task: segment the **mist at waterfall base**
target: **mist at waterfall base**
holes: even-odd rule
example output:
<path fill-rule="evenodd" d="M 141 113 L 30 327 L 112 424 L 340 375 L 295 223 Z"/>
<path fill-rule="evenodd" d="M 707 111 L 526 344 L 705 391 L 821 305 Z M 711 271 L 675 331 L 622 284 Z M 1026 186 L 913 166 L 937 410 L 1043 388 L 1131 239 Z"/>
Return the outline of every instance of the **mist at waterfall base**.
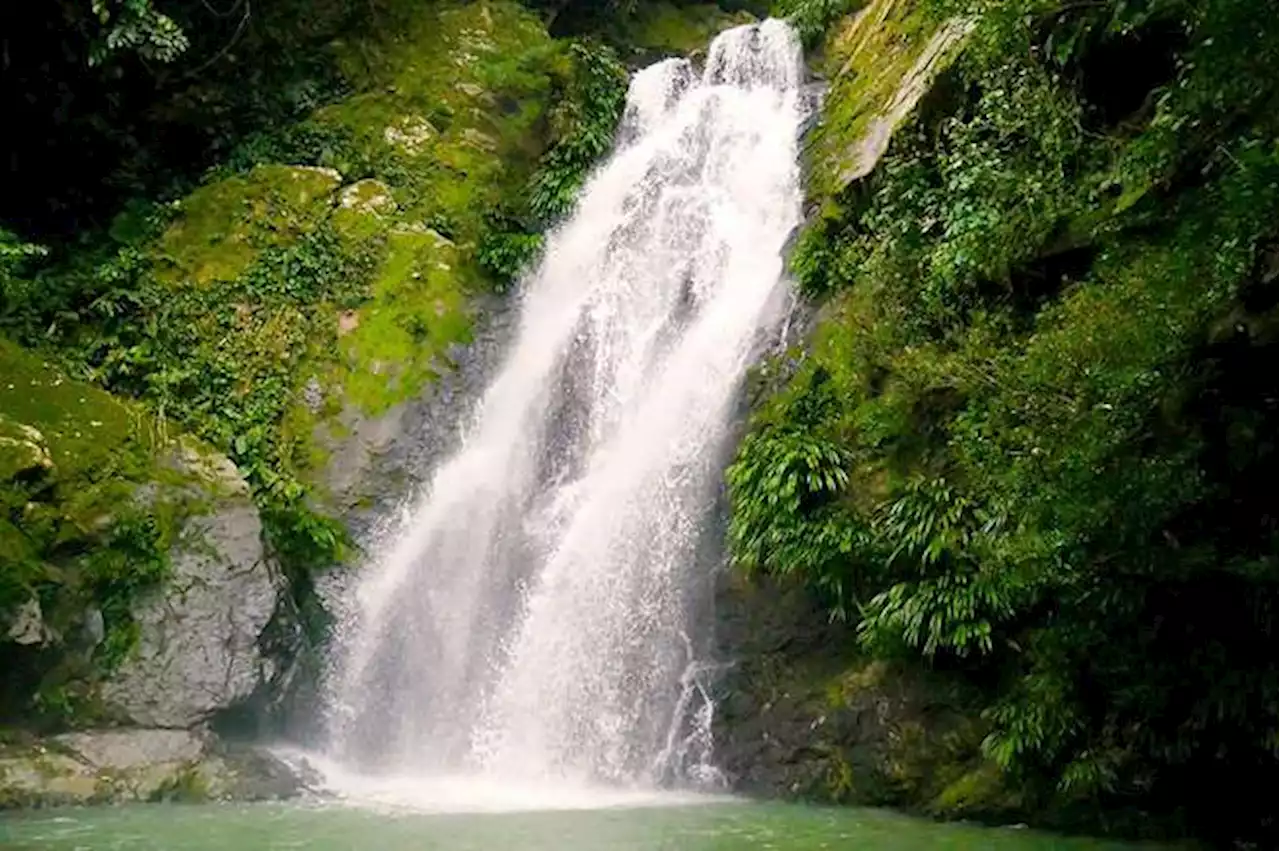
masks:
<path fill-rule="evenodd" d="M 415 506 L 350 589 L 331 686 L 330 747 L 319 763 L 332 790 L 343 796 L 444 809 L 569 808 L 647 802 L 658 788 L 715 789 L 710 723 L 714 707 L 706 691 L 706 616 L 713 565 L 703 556 L 730 440 L 737 393 L 751 360 L 776 338 L 789 301 L 781 253 L 801 214 L 797 155 L 802 69 L 799 42 L 785 23 L 770 21 L 724 32 L 712 44 L 700 74 L 686 60 L 665 60 L 634 75 L 616 150 L 584 187 L 572 216 L 549 236 L 543 260 L 522 282 L 519 323 L 502 365 L 468 421 L 458 449 L 437 467 Z"/>

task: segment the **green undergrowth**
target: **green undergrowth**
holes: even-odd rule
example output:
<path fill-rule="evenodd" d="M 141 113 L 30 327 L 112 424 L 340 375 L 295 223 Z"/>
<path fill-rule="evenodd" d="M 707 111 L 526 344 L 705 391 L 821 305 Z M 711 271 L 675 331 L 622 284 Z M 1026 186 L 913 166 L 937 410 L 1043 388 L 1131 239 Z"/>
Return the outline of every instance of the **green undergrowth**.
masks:
<path fill-rule="evenodd" d="M 569 212 L 590 170 L 610 147 L 625 104 L 627 75 L 611 48 L 587 42 L 576 42 L 569 46 L 570 72 L 558 81 L 561 94 L 557 107 L 547 116 L 554 139 L 525 184 L 490 212 L 479 247 L 478 260 L 491 279 L 503 289 L 541 250 L 541 234 Z"/>
<path fill-rule="evenodd" d="M 833 29 L 832 37 L 839 37 L 837 23 L 841 26 L 851 26 L 854 22 L 850 15 L 865 5 L 861 0 L 777 0 L 773 4 L 772 12 L 775 16 L 786 19 L 795 30 L 806 50 L 815 50 Z"/>
<path fill-rule="evenodd" d="M 1275 359 L 1276 37 L 1250 4 L 1233 0 L 1139 3 L 892 3 L 885 20 L 937 22 L 962 13 L 978 23 L 958 60 L 937 81 L 869 178 L 846 185 L 815 168 L 810 190 L 817 211 L 794 249 L 791 269 L 821 311 L 806 357 L 782 357 L 730 473 L 732 550 L 739 563 L 817 588 L 873 657 L 913 659 L 989 684 L 973 772 L 942 797 L 955 801 L 1019 790 L 1016 811 L 1045 821 L 1139 832 L 1147 828 L 1249 838 L 1274 830 L 1274 802 L 1256 788 L 1275 772 L 1275 493 L 1258 472 L 1276 467 L 1273 363 Z M 859 115 L 882 97 L 857 85 L 829 91 L 819 145 L 855 141 Z M 828 56 L 852 25 L 846 17 L 827 29 Z M 875 34 L 887 50 L 914 37 L 889 31 Z M 1138 69 L 1120 86 L 1119 67 Z"/>

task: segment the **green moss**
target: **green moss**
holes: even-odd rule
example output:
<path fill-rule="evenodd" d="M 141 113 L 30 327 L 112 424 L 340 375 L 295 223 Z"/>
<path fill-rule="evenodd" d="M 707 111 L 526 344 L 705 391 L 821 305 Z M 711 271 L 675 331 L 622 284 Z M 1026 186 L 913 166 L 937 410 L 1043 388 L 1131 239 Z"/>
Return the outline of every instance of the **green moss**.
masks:
<path fill-rule="evenodd" d="M 227 177 L 199 188 L 181 202 L 181 217 L 163 233 L 154 251 L 155 271 L 161 280 L 175 284 L 192 283 L 203 286 L 215 281 L 230 281 L 242 274 L 265 247 L 285 245 L 313 229 L 327 216 L 341 176 L 323 169 L 278 165 L 260 165 L 244 176 Z"/>
<path fill-rule="evenodd" d="M 452 243 L 433 231 L 399 231 L 389 234 L 387 254 L 374 282 L 371 302 L 360 309 L 354 319 L 355 326 L 342 339 L 345 397 L 369 413 L 381 413 L 392 405 L 414 396 L 422 385 L 448 367 L 447 353 L 449 346 L 470 341 L 470 322 L 458 252 Z"/>
<path fill-rule="evenodd" d="M 1008 776 L 993 762 L 982 760 L 945 786 L 928 804 L 929 812 L 940 817 L 957 818 L 991 817 L 999 814 L 1019 811 L 1024 804 Z"/>
<path fill-rule="evenodd" d="M 29 496 L 57 489 L 57 510 L 31 506 L 38 519 L 20 524 L 26 537 L 43 540 L 39 549 L 92 532 L 124 502 L 128 502 L 136 486 L 148 480 L 154 468 L 153 453 L 160 440 L 155 421 L 140 409 L 129 407 L 99 389 L 71 379 L 48 361 L 0 338 L 0 444 L 1 485 Z M 14 475 L 34 468 L 36 475 L 23 484 L 13 482 Z M 10 510 L 26 510 L 25 506 L 10 504 Z"/>
<path fill-rule="evenodd" d="M 198 765 L 193 765 L 179 771 L 172 776 L 165 779 L 154 788 L 147 797 L 148 802 L 183 803 L 200 803 L 210 800 L 211 796 L 210 784 Z"/>
<path fill-rule="evenodd" d="M 754 22 L 756 18 L 748 11 L 727 12 L 714 3 L 676 4 L 667 2 L 641 4 L 633 17 L 626 22 L 624 31 L 616 38 L 622 43 L 649 53 L 665 55 L 687 55 L 704 51 L 711 40 L 720 32 L 729 28 Z"/>
<path fill-rule="evenodd" d="M 878 120 L 886 117 L 893 109 L 894 98 L 931 38 L 939 30 L 936 20 L 927 15 L 918 0 L 875 0 L 860 10 L 842 18 L 829 28 L 816 62 L 831 83 L 825 95 L 821 121 L 809 140 L 807 152 L 811 196 L 835 195 L 848 183 L 850 173 L 860 168 L 864 147 Z"/>
<path fill-rule="evenodd" d="M 28 685 L 8 692 L 4 699 L 42 719 L 84 720 L 94 713 L 93 682 L 128 654 L 138 639 L 130 608 L 135 595 L 163 580 L 182 517 L 201 509 L 201 498 L 189 489 L 191 475 L 160 463 L 161 451 L 167 444 L 161 424 L 141 407 L 125 403 L 95 387 L 72 379 L 48 360 L 0 338 L 0 407 L 0 540 L 0 611 L 38 600 L 45 629 L 58 636 L 77 626 L 86 606 L 102 611 L 107 634 L 91 661 L 78 654 L 12 657 L 12 677 Z"/>
<path fill-rule="evenodd" d="M 247 474 L 259 502 L 273 516 L 294 516 L 279 504 L 301 499 L 327 455 L 310 435 L 349 405 L 374 414 L 413 396 L 447 366 L 447 347 L 470 338 L 466 295 L 480 279 L 474 260 L 475 245 L 494 209 L 521 191 L 548 140 L 548 106 L 573 64 L 565 47 L 553 41 L 535 16 L 514 2 L 392 4 L 379 34 L 335 45 L 344 74 L 359 93 L 322 109 L 275 141 L 261 140 L 245 156 L 285 156 L 323 168 L 302 168 L 265 162 L 200 188 L 182 203 L 183 214 L 155 244 L 151 274 L 163 285 L 196 284 L 163 308 L 170 317 L 149 342 L 139 341 L 134 350 L 158 361 L 144 387 L 121 371 L 119 386 L 178 412 L 187 427 L 229 453 Z M 338 180 L 326 167 L 358 179 L 335 196 Z M 304 391 L 313 378 L 319 398 Z"/>
<path fill-rule="evenodd" d="M 399 25 L 389 29 L 381 41 L 346 44 L 340 52 L 348 75 L 360 89 L 376 90 L 319 111 L 316 122 L 342 127 L 352 140 L 350 148 L 332 159 L 389 183 L 406 212 L 405 220 L 446 227 L 450 238 L 474 239 L 481 229 L 483 215 L 515 190 L 542 148 L 540 127 L 552 92 L 554 76 L 564 69 L 562 50 L 547 35 L 538 19 L 514 3 L 499 2 L 400 9 Z"/>

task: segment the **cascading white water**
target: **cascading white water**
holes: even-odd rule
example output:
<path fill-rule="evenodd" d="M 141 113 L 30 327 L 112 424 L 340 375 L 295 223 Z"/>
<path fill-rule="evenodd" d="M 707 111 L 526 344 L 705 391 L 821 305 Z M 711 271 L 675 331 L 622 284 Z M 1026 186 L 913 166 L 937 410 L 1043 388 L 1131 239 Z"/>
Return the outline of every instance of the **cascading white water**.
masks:
<path fill-rule="evenodd" d="M 571 219 L 550 235 L 542 264 L 523 282 L 519 327 L 501 370 L 481 399 L 460 448 L 438 468 L 401 533 L 361 579 L 334 681 L 331 757 L 362 770 L 449 776 L 472 773 L 516 782 L 581 781 L 647 785 L 697 774 L 705 758 L 710 706 L 699 690 L 694 608 L 708 588 L 707 564 L 698 555 L 717 493 L 738 388 L 754 353 L 775 332 L 787 307 L 781 250 L 800 217 L 797 154 L 802 69 L 799 43 L 784 23 L 771 21 L 726 32 L 713 42 L 700 78 L 686 60 L 665 60 L 634 75 L 617 151 L 586 185 Z"/>

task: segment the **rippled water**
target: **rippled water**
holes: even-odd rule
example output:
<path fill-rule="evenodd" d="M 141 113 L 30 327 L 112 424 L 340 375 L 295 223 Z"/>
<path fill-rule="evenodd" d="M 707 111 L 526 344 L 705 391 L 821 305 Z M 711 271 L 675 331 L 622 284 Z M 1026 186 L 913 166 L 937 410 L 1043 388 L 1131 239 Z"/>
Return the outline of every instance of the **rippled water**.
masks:
<path fill-rule="evenodd" d="M 1096 840 L 1062 838 L 1017 828 L 988 828 L 923 821 L 875 810 L 834 809 L 781 804 L 720 802 L 703 805 L 624 807 L 592 810 L 451 814 L 357 808 L 334 805 L 145 805 L 27 813 L 0 819 L 0 848 L 13 851 L 268 851 L 279 849 L 313 849 L 317 851 L 606 851 L 811 851 L 815 849 L 876 849 L 886 851 L 917 849 L 986 849 L 993 851 L 1097 851 L 1138 847 Z"/>

